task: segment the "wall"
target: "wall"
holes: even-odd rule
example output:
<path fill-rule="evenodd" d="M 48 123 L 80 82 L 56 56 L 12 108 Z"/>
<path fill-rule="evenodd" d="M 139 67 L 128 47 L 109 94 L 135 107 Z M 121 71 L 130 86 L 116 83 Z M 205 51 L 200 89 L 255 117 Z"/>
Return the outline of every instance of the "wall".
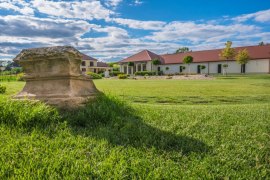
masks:
<path fill-rule="evenodd" d="M 200 65 L 205 65 L 206 67 L 203 71 L 203 73 L 215 74 L 218 73 L 218 64 L 224 64 L 228 63 L 227 73 L 241 73 L 241 65 L 239 64 L 235 61 L 231 61 L 225 62 L 227 61 L 220 61 L 222 62 L 218 62 L 194 63 L 190 64 L 190 73 L 197 73 L 197 66 Z M 246 73 L 269 73 L 270 60 L 268 59 L 262 59 L 260 60 L 250 60 L 246 65 Z M 159 65 L 164 74 L 173 74 L 181 72 L 179 66 L 184 66 L 187 68 L 182 72 L 184 73 L 188 72 L 188 65 L 184 64 L 170 64 L 166 65 Z M 166 70 L 166 67 L 169 67 L 169 70 Z"/>

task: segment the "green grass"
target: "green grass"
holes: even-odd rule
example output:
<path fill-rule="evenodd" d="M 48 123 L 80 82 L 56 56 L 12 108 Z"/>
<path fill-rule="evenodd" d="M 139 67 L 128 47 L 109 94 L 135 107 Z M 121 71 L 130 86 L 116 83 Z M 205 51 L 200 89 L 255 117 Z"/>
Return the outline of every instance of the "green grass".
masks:
<path fill-rule="evenodd" d="M 218 77 L 214 80 L 209 81 L 143 80 L 95 80 L 96 87 L 106 93 L 100 96 L 95 103 L 90 103 L 84 108 L 74 111 L 61 111 L 40 103 L 11 101 L 10 96 L 22 89 L 24 82 L 7 82 L 2 84 L 7 85 L 7 94 L 0 97 L 0 179 L 12 178 L 17 179 L 140 179 L 270 179 L 270 126 L 269 75 L 262 75 L 258 76 L 248 76 Z M 209 99 L 213 102 L 203 102 L 197 103 L 198 99 Z M 158 102 L 170 99 L 167 103 Z M 222 98 L 231 101 L 219 101 Z M 137 101 L 141 99 L 147 100 L 144 102 Z M 236 102 L 232 99 L 241 99 Z M 189 101 L 184 103 L 185 98 Z"/>

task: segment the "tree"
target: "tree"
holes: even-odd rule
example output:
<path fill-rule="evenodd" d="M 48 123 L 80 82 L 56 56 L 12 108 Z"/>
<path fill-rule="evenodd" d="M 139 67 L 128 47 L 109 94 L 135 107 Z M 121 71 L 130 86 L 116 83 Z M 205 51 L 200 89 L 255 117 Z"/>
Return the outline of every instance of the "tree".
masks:
<path fill-rule="evenodd" d="M 182 47 L 178 49 L 177 49 L 175 53 L 177 54 L 180 53 L 189 52 L 190 51 L 188 47 Z"/>
<path fill-rule="evenodd" d="M 231 41 L 227 41 L 225 44 L 226 47 L 222 50 L 220 56 L 221 58 L 226 60 L 226 66 L 223 65 L 223 76 L 225 73 L 227 77 L 228 60 L 232 60 L 235 56 L 235 50 L 236 49 L 232 48 L 231 49 L 232 43 Z"/>
<path fill-rule="evenodd" d="M 265 45 L 263 41 L 261 41 L 258 45 L 260 46 L 264 46 Z"/>
<path fill-rule="evenodd" d="M 236 60 L 240 65 L 241 63 L 241 72 L 243 72 L 243 65 L 247 64 L 250 59 L 250 57 L 248 51 L 245 49 L 241 50 L 240 50 L 236 56 Z"/>
<path fill-rule="evenodd" d="M 153 59 L 152 61 L 152 64 L 156 66 L 161 64 L 160 60 L 156 58 L 157 59 Z M 156 67 L 156 75 L 158 75 L 158 69 Z"/>
<path fill-rule="evenodd" d="M 193 61 L 193 57 L 191 56 L 185 56 L 183 60 L 184 63 L 188 65 L 188 72 L 190 75 L 190 65 Z"/>

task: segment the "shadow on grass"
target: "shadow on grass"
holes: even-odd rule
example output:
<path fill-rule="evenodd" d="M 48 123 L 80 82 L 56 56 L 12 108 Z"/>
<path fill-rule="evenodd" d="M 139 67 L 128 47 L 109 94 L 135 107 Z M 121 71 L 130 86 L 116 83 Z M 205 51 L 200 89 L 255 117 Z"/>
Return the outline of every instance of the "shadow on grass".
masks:
<path fill-rule="evenodd" d="M 128 147 L 129 146 L 137 148 L 154 148 L 157 152 L 162 151 L 176 151 L 185 155 L 192 153 L 207 153 L 210 148 L 206 144 L 199 140 L 191 137 L 177 135 L 171 132 L 167 132 L 151 126 L 144 122 L 137 111 L 126 103 L 114 97 L 110 96 L 101 95 L 93 102 L 89 102 L 85 107 L 70 111 L 60 111 L 41 102 L 23 101 L 15 101 L 7 99 L 0 99 L 0 123 L 8 127 L 23 131 L 27 133 L 37 130 L 53 139 L 58 132 L 58 129 L 63 127 L 63 123 L 65 124 L 64 128 L 69 128 L 74 136 L 78 135 L 88 137 L 93 137 L 99 139 L 106 139 L 111 145 Z"/>
<path fill-rule="evenodd" d="M 62 112 L 62 116 L 67 120 L 75 135 L 91 136 L 100 139 L 105 139 L 110 143 L 114 145 L 129 146 L 137 148 L 154 148 L 158 151 L 178 151 L 185 155 L 192 153 L 204 153 L 208 152 L 210 148 L 206 144 L 199 140 L 191 137 L 183 136 L 179 136 L 172 133 L 164 131 L 146 124 L 140 117 L 138 112 L 124 102 L 116 98 L 104 95 L 100 95 L 95 102 L 89 103 L 83 108 L 72 111 Z"/>

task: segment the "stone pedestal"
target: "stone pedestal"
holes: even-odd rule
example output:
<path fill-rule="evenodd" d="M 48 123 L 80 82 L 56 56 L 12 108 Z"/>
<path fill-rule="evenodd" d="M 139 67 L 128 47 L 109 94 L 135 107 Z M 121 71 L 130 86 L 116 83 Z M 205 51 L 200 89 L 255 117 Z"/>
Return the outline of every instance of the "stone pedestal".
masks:
<path fill-rule="evenodd" d="M 26 82 L 25 86 L 21 92 L 13 98 L 20 99 L 25 99 L 25 98 L 41 100 L 49 104 L 54 105 L 61 108 L 71 108 L 79 106 L 83 104 L 88 100 L 94 98 L 98 92 L 90 77 L 81 74 L 80 66 L 81 62 L 81 55 L 79 51 L 72 47 L 66 46 L 57 46 L 59 47 L 38 48 L 22 50 L 20 54 L 15 57 L 14 61 L 18 63 L 23 67 L 25 74 L 24 78 Z"/>

